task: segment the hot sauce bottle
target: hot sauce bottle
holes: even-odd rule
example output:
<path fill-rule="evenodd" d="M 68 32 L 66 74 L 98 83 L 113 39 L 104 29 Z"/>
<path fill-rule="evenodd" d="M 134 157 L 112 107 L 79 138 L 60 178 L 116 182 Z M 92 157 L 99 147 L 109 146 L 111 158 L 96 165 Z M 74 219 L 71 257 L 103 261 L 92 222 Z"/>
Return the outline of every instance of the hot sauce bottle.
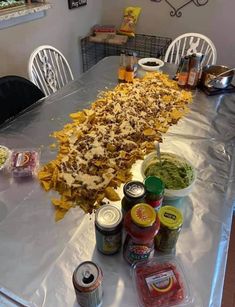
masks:
<path fill-rule="evenodd" d="M 123 248 L 123 256 L 126 261 L 131 264 L 137 261 L 147 260 L 154 247 L 154 237 L 157 233 L 160 226 L 160 222 L 154 209 L 149 205 L 144 203 L 140 203 L 135 205 L 126 215 L 124 221 L 124 226 L 127 234 L 125 240 Z"/>
<path fill-rule="evenodd" d="M 120 54 L 120 62 L 118 72 L 118 80 L 120 83 L 125 82 L 126 65 L 126 54 L 124 50 L 122 50 Z"/>
<path fill-rule="evenodd" d="M 132 83 L 134 79 L 134 57 L 132 52 L 129 52 L 127 58 L 127 62 L 125 76 L 125 81 L 129 83 Z"/>
<path fill-rule="evenodd" d="M 192 54 L 191 58 L 190 59 L 190 65 L 188 79 L 187 83 L 187 87 L 192 90 L 196 88 L 198 83 L 200 74 L 201 66 L 201 56 L 197 56 L 197 54 Z"/>
<path fill-rule="evenodd" d="M 183 88 L 187 86 L 188 79 L 189 73 L 189 66 L 190 58 L 187 56 L 185 56 L 182 67 L 179 73 L 178 78 L 178 85 Z"/>

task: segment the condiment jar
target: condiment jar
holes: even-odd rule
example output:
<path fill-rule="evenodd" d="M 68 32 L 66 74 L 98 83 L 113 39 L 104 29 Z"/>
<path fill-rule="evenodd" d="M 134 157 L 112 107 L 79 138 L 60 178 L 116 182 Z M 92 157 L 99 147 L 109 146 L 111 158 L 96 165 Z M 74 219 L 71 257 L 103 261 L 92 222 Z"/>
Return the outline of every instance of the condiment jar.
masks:
<path fill-rule="evenodd" d="M 122 209 L 123 216 L 136 204 L 143 202 L 145 197 L 146 191 L 145 187 L 143 183 L 139 181 L 129 181 L 124 185 L 123 190 L 124 196 L 121 201 Z"/>
<path fill-rule="evenodd" d="M 110 205 L 104 205 L 99 208 L 96 212 L 95 219 L 95 225 L 96 241 L 97 249 L 102 253 L 107 255 L 117 253 L 120 249 L 122 245 L 122 230 L 123 222 L 122 224 L 123 218 L 122 213 L 119 209 L 114 206 Z"/>
<path fill-rule="evenodd" d="M 146 189 L 146 193 L 145 202 L 152 206 L 157 212 L 160 208 L 161 208 L 163 200 L 164 190 L 164 185 L 163 181 L 159 178 L 155 176 L 150 176 L 145 179 L 144 184 Z"/>
<path fill-rule="evenodd" d="M 155 248 L 163 252 L 172 252 L 175 247 L 182 227 L 183 221 L 183 217 L 181 213 L 177 208 L 170 206 L 164 206 L 159 210 L 158 215 L 158 217 L 160 221 L 160 227 L 159 231 L 155 237 Z"/>
<path fill-rule="evenodd" d="M 157 233 L 160 225 L 156 212 L 150 205 L 144 203 L 140 203 L 135 205 L 126 215 L 124 219 L 124 227 L 127 233 L 124 244 L 123 249 L 123 256 L 126 261 L 131 264 L 137 261 L 147 260 L 153 250 L 154 244 L 154 237 Z"/>

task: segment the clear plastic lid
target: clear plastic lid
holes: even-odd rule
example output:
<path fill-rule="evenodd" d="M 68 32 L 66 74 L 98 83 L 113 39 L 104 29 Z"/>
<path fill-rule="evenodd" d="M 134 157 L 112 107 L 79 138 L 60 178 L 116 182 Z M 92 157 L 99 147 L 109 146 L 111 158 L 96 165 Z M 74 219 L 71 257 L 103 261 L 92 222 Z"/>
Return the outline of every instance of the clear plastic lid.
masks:
<path fill-rule="evenodd" d="M 173 256 L 170 255 L 166 256 L 161 256 L 144 261 L 138 262 L 133 266 L 133 280 L 137 296 L 139 307 L 153 307 L 188 306 L 192 303 L 193 299 L 191 293 L 189 281 L 187 279 L 182 266 L 178 259 Z"/>

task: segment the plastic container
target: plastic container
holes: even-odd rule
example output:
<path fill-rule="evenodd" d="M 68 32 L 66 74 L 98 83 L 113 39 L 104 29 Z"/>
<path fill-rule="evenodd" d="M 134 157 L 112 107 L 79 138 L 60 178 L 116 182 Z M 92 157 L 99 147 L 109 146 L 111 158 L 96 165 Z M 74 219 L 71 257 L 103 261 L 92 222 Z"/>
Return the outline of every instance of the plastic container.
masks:
<path fill-rule="evenodd" d="M 11 155 L 11 151 L 6 147 L 2 145 L 0 145 L 0 171 L 5 169 L 7 166 L 9 162 Z"/>
<path fill-rule="evenodd" d="M 33 149 L 14 149 L 12 152 L 9 164 L 9 170 L 12 174 L 12 176 L 18 178 L 35 176 L 39 167 L 39 152 Z"/>
<path fill-rule="evenodd" d="M 184 188 L 180 188 L 176 189 L 168 188 L 168 186 L 164 179 L 160 177 L 164 183 L 165 185 L 164 198 L 164 202 L 167 202 L 168 204 L 172 204 L 172 201 L 180 201 L 180 198 L 184 197 L 189 195 L 189 194 L 192 190 L 195 183 L 196 177 L 196 171 L 193 165 L 187 160 L 183 157 L 173 153 L 165 152 L 161 152 L 161 160 L 164 161 L 164 160 L 175 161 L 179 167 L 183 167 L 187 165 L 191 167 L 192 171 L 192 175 L 189 181 L 189 185 Z M 145 178 L 146 178 L 145 172 L 149 166 L 158 162 L 159 162 L 159 160 L 156 154 L 156 152 L 153 152 L 146 156 L 146 157 L 142 163 L 141 168 L 141 173 L 144 179 Z"/>
<path fill-rule="evenodd" d="M 139 307 L 160 307 L 181 306 L 179 307 L 188 306 L 192 303 L 193 299 L 191 293 L 190 284 L 183 269 L 183 267 L 180 262 L 176 257 L 168 256 L 158 256 L 157 258 L 153 258 L 146 261 L 138 262 L 133 265 L 133 281 L 136 292 L 138 304 Z"/>

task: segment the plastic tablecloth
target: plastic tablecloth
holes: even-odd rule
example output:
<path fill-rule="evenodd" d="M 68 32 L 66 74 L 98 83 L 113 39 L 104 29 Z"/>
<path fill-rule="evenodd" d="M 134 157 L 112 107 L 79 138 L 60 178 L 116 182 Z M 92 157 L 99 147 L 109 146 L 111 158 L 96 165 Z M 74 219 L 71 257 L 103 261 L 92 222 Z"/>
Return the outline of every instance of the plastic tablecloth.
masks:
<path fill-rule="evenodd" d="M 26 306 L 61 307 L 78 306 L 72 282 L 73 271 L 82 261 L 91 260 L 100 265 L 104 274 L 104 289 L 103 306 L 136 306 L 136 296 L 133 286 L 130 267 L 122 258 L 122 253 L 111 256 L 105 256 L 96 251 L 94 223 L 94 215 L 85 215 L 80 208 L 74 208 L 67 213 L 64 219 L 56 223 L 54 219 L 54 209 L 49 199 L 57 194 L 53 192 L 46 193 L 36 179 L 16 181 L 6 174 L 0 174 L 0 306 Z M 192 306 L 220 306 L 221 300 L 235 195 L 234 139 L 235 135 L 235 94 L 225 94 L 210 97 L 199 91 L 194 91 L 194 100 L 190 108 L 190 112 L 175 125 L 170 128 L 163 138 L 162 150 L 178 153 L 190 160 L 197 170 L 197 179 L 193 191 L 183 201 L 184 222 L 176 249 L 176 257 L 180 259 L 187 274 L 194 299 Z M 41 165 L 56 157 L 56 152 L 49 145 L 55 141 L 50 137 L 50 133 L 61 128 L 70 121 L 68 114 L 90 106 L 100 92 L 114 87 L 117 83 L 118 57 L 107 57 L 84 74 L 77 80 L 72 82 L 56 93 L 38 102 L 31 108 L 11 122 L 0 128 L 0 143 L 10 148 L 38 148 L 41 153 Z M 143 180 L 140 173 L 141 161 L 137 161 L 132 170 L 134 179 Z M 176 67 L 165 63 L 164 70 L 171 75 Z M 122 188 L 118 191 L 122 197 Z"/>

